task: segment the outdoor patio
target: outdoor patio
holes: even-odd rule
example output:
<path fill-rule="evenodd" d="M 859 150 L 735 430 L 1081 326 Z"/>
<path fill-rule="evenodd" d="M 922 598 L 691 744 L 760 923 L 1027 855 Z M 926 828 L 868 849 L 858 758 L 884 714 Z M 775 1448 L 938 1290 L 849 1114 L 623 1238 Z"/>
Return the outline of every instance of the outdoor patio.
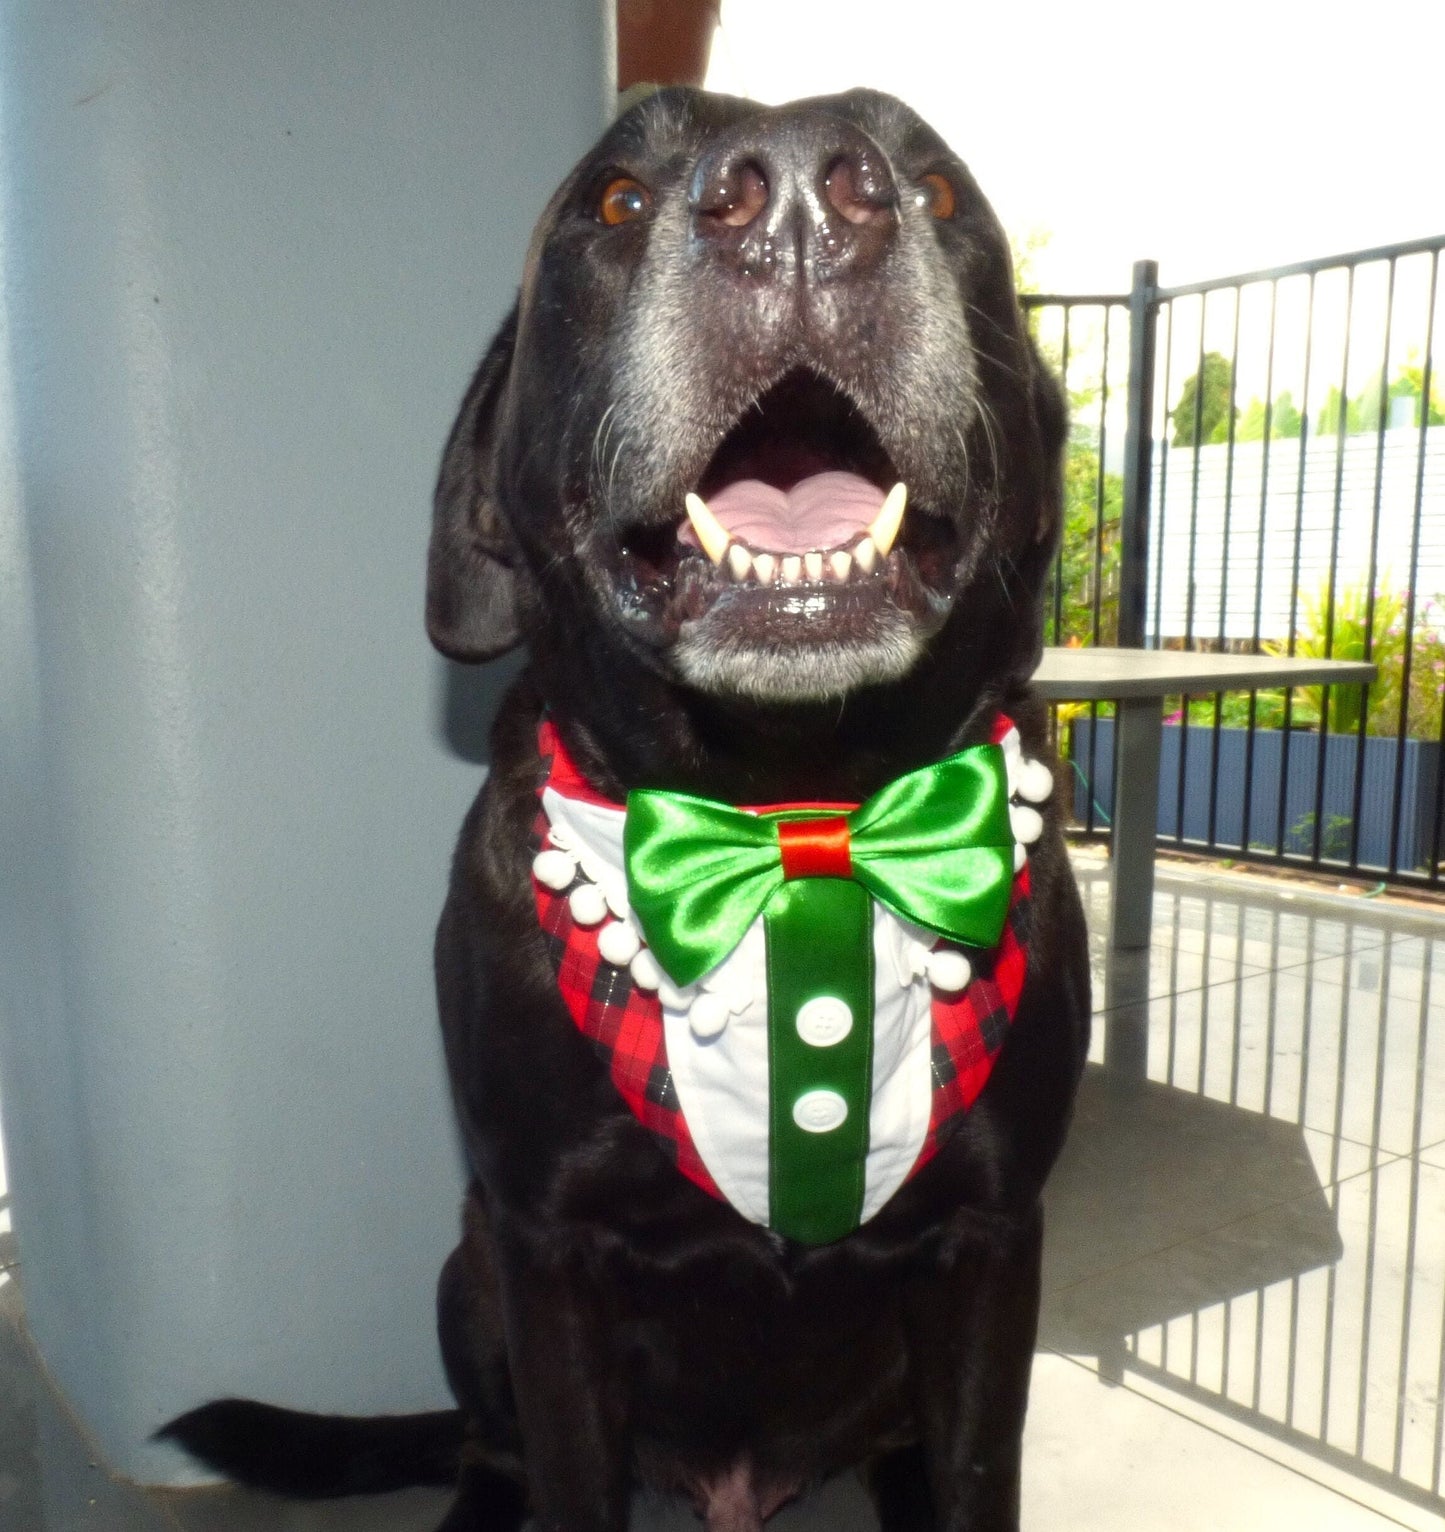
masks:
<path fill-rule="evenodd" d="M 1106 964 L 1107 862 L 1087 849 L 1075 861 L 1094 933 L 1096 1036 L 1073 1135 L 1050 1190 L 1046 1290 L 1026 1450 L 1024 1527 L 1194 1532 L 1442 1526 L 1442 1385 L 1445 1381 L 1445 976 L 1445 911 L 1396 901 L 1318 894 L 1297 884 L 1162 862 L 1151 950 Z M 7 1232 L 0 1239 L 0 1526 L 31 1532 L 236 1532 L 263 1527 L 299 1532 L 432 1532 L 446 1498 L 422 1491 L 373 1501 L 307 1507 L 229 1490 L 142 1494 L 109 1478 L 44 1380 L 21 1333 L 23 1265 Z M 874 1524 L 855 1482 L 843 1479 L 777 1519 L 779 1528 L 862 1529 Z M 642 1506 L 636 1524 L 653 1532 L 696 1525 L 678 1508 Z"/>

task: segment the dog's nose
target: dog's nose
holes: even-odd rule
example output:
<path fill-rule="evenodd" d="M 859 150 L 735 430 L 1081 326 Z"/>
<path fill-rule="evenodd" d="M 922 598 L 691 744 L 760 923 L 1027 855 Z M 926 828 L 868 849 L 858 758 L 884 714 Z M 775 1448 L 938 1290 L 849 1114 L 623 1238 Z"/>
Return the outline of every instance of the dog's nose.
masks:
<path fill-rule="evenodd" d="M 838 118 L 797 114 L 773 118 L 760 126 L 745 126 L 714 142 L 699 159 L 689 193 L 695 246 L 751 279 L 796 275 L 821 283 L 865 275 L 878 266 L 896 236 L 900 194 L 886 155 L 866 133 Z"/>

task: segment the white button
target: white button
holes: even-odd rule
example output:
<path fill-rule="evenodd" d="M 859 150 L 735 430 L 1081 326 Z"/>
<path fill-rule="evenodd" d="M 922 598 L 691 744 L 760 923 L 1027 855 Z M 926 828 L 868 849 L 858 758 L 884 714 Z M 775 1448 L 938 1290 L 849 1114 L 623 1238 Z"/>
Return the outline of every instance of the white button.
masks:
<path fill-rule="evenodd" d="M 817 1089 L 804 1094 L 794 1104 L 793 1117 L 797 1126 L 807 1132 L 822 1133 L 831 1131 L 842 1125 L 848 1115 L 848 1105 L 839 1093 L 828 1089 Z"/>
<path fill-rule="evenodd" d="M 840 1042 L 848 1036 L 853 1027 L 853 1017 L 850 1007 L 841 998 L 826 995 L 814 998 L 800 1007 L 796 1020 L 797 1030 L 803 1041 L 815 1047 L 828 1047 Z"/>

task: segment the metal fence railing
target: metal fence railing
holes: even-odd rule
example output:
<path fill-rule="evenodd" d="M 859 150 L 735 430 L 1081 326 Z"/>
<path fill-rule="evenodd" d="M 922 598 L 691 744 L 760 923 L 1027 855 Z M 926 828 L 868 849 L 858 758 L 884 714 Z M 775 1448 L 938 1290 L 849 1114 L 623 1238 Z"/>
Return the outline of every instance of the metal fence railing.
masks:
<path fill-rule="evenodd" d="M 1442 1059 L 1445 945 L 1438 926 L 1423 920 L 1412 926 L 1306 900 L 1295 905 L 1201 879 L 1173 882 L 1156 895 L 1155 928 L 1169 953 L 1142 1037 L 1146 1082 L 1109 1094 L 1106 1114 L 1083 1122 L 1118 1149 L 1092 1150 L 1087 1181 L 1076 1181 L 1094 1228 L 1126 1231 L 1151 1218 L 1158 1173 L 1133 1170 L 1143 1146 L 1171 1138 L 1170 1189 L 1185 1207 L 1207 1204 L 1221 1178 L 1256 1187 L 1257 1200 L 1235 1220 L 1137 1262 L 1103 1302 L 1068 1305 L 1048 1323 L 1045 1341 L 1066 1354 L 1098 1356 L 1101 1374 L 1199 1413 L 1227 1436 L 1234 1422 L 1269 1456 L 1270 1440 L 1439 1518 L 1445 1510 L 1445 1229 L 1438 1212 L 1443 1171 L 1431 1164 L 1428 1149 L 1445 1127 L 1437 1081 Z M 1108 904 L 1108 875 L 1094 869 L 1080 876 L 1086 911 L 1103 916 Z M 1089 1059 L 1106 1070 L 1110 1013 L 1103 1014 Z"/>
<path fill-rule="evenodd" d="M 1065 383 L 1074 420 L 1066 460 L 1066 522 L 1046 615 L 1048 641 L 1369 658 L 1380 668 L 1374 685 L 1179 698 L 1165 736 L 1160 836 L 1181 848 L 1439 889 L 1445 844 L 1445 380 L 1438 377 L 1445 308 L 1439 286 L 1444 236 L 1210 281 L 1161 288 L 1153 262 L 1138 262 L 1129 294 L 1024 297 L 1037 340 Z M 1112 801 L 1113 718 L 1107 705 L 1061 711 L 1061 747 L 1077 769 L 1076 818 L 1085 834 L 1105 830 Z"/>

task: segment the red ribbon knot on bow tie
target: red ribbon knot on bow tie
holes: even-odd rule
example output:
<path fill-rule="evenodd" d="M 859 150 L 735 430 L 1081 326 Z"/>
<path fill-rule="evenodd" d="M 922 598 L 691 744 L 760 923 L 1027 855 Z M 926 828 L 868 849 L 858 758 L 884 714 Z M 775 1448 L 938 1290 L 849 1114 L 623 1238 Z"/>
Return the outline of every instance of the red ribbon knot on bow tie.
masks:
<path fill-rule="evenodd" d="M 852 876 L 851 838 L 849 825 L 845 816 L 838 815 L 819 818 L 779 821 L 777 827 L 784 881 L 816 877 L 848 878 Z"/>

